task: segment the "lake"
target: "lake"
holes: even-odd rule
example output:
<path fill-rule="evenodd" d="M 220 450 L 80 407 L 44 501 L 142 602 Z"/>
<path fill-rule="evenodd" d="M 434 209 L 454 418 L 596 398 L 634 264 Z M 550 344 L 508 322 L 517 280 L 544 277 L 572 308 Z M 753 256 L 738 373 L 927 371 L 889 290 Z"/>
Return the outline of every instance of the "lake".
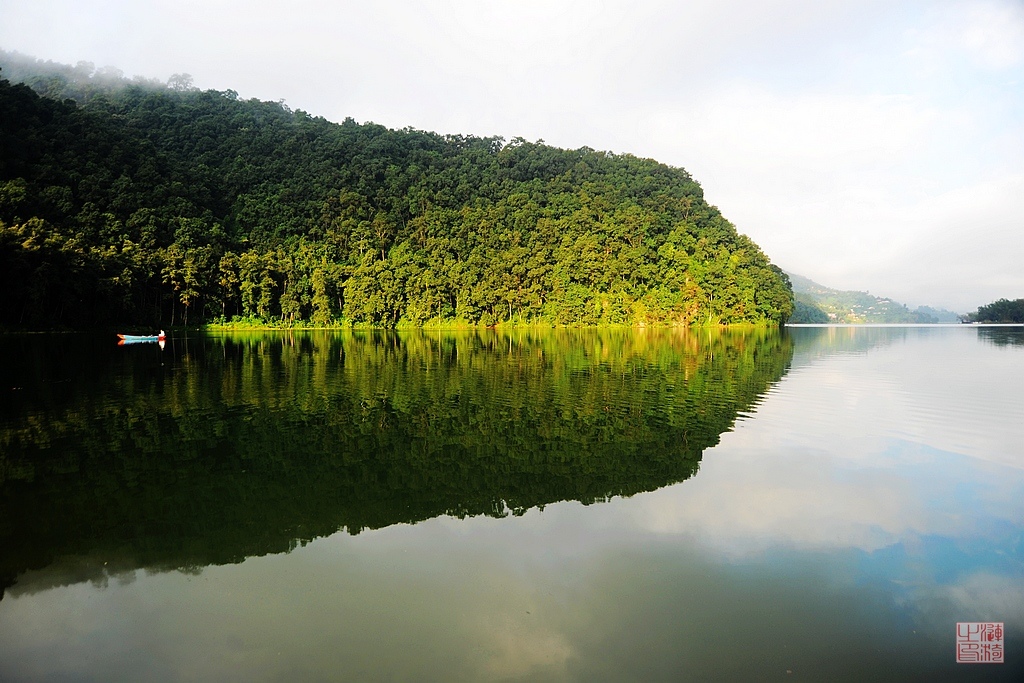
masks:
<path fill-rule="evenodd" d="M 166 342 L 118 346 L 111 335 L 0 336 L 0 681 L 105 681 L 283 680 L 362 681 L 903 681 L 1024 680 L 1024 327 L 795 327 L 780 331 L 612 330 L 437 332 L 280 332 L 188 334 Z M 1003 623 L 1005 663 L 957 663 L 957 622 Z"/>

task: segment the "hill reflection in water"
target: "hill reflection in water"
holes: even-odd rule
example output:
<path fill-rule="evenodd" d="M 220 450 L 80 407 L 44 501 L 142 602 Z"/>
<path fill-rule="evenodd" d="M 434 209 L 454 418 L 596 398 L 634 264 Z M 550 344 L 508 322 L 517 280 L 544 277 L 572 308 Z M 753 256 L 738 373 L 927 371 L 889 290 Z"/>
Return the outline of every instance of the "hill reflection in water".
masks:
<path fill-rule="evenodd" d="M 0 582 L 9 588 L 30 570 L 43 585 L 99 580 L 122 571 L 183 569 L 237 562 L 249 556 L 281 552 L 342 529 L 350 533 L 444 515 L 501 517 L 566 499 L 592 503 L 662 487 L 694 476 L 703 453 L 784 374 L 792 358 L 792 344 L 785 333 L 765 331 L 660 331 L 372 332 L 294 332 L 209 335 L 172 340 L 163 352 L 154 346 L 118 349 L 109 339 L 17 338 L 4 340 L 5 352 L 23 359 L 2 377 L 11 388 L 0 404 L 0 545 L 4 546 Z"/>

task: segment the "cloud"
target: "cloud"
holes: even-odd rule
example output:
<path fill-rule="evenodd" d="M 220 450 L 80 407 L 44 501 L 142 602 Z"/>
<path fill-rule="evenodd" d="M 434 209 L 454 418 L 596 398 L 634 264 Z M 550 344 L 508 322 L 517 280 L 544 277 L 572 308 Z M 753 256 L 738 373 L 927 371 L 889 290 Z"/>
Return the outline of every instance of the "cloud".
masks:
<path fill-rule="evenodd" d="M 958 188 L 905 207 L 900 213 L 902 220 L 897 233 L 899 248 L 885 258 L 859 270 L 858 279 L 863 282 L 891 282 L 885 293 L 902 300 L 920 303 L 934 302 L 965 313 L 999 298 L 1024 298 L 1024 271 L 1017 265 L 1024 262 L 1024 243 L 1019 239 L 1024 215 L 1024 173 L 999 177 Z M 853 279 L 850 271 L 843 279 Z"/>
<path fill-rule="evenodd" d="M 743 85 L 708 94 L 699 105 L 686 110 L 657 112 L 647 117 L 651 132 L 674 159 L 690 159 L 686 166 L 704 185 L 708 199 L 719 206 L 741 231 L 751 235 L 778 263 L 810 277 L 838 274 L 844 264 L 869 265 L 899 252 L 900 245 L 893 236 L 908 238 L 898 209 L 925 193 L 925 178 L 914 178 L 913 165 L 935 136 L 936 112 L 904 95 L 813 93 L 786 96 L 758 86 Z"/>
<path fill-rule="evenodd" d="M 989 621 L 999 619 L 1017 632 L 1024 626 L 1024 588 L 1017 577 L 1011 577 L 979 572 L 966 577 L 961 583 L 947 587 L 936 587 L 936 597 L 946 597 L 952 609 L 946 623 L 957 621 Z"/>
<path fill-rule="evenodd" d="M 986 2 L 959 2 L 938 7 L 929 14 L 930 21 L 911 33 L 915 43 L 908 50 L 908 54 L 935 68 L 948 68 L 954 60 L 967 58 L 976 67 L 999 70 L 1015 67 L 1024 62 L 1024 4 L 1010 0 L 994 0 Z"/>
<path fill-rule="evenodd" d="M 991 520 L 1017 525 L 1024 513 L 1019 491 L 1024 478 L 1024 461 L 1019 448 L 1024 429 L 1009 429 L 1015 410 L 1011 399 L 1024 379 L 1024 370 L 1008 367 L 1005 349 L 979 347 L 973 328 L 949 329 L 942 343 L 921 343 L 912 329 L 867 352 L 814 358 L 813 349 L 804 350 L 813 361 L 788 374 L 761 403 L 753 419 L 740 421 L 714 448 L 704 452 L 699 474 L 684 483 L 637 497 L 629 509 L 638 527 L 654 534 L 691 537 L 729 557 L 749 555 L 780 547 L 803 551 L 855 548 L 868 553 L 925 536 L 981 540 L 999 531 Z M 936 376 L 933 369 L 946 365 L 951 354 L 973 359 Z M 978 393 L 978 377 L 986 377 L 987 391 Z"/>
<path fill-rule="evenodd" d="M 1009 45 L 998 64 L 1013 66 L 1020 12 L 998 4 L 976 9 L 957 4 L 922 33 L 910 31 L 864 60 L 851 59 L 821 82 L 801 82 L 798 70 L 784 82 L 755 71 L 705 88 L 694 100 L 633 112 L 648 135 L 634 133 L 657 158 L 687 167 L 705 187 L 707 197 L 782 266 L 836 288 L 868 290 L 916 304 L 927 303 L 967 311 L 1001 296 L 1015 297 L 1024 283 L 1018 267 L 1020 252 L 1012 235 L 1022 215 L 1019 189 L 1024 145 L 1021 91 L 1005 81 L 1020 76 L 1017 72 L 982 73 L 964 65 L 967 37 L 1007 19 L 994 45 Z M 922 46 L 929 47 L 931 63 L 944 67 L 922 70 Z"/>

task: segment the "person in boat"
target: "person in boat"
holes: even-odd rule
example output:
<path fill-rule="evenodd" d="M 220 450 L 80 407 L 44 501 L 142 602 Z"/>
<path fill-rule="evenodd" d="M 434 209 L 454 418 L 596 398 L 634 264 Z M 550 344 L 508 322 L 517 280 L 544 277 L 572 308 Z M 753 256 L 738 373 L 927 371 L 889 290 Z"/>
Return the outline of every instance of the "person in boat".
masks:
<path fill-rule="evenodd" d="M 165 337 L 165 333 L 164 330 L 161 329 L 159 332 L 158 337 L 163 338 Z"/>

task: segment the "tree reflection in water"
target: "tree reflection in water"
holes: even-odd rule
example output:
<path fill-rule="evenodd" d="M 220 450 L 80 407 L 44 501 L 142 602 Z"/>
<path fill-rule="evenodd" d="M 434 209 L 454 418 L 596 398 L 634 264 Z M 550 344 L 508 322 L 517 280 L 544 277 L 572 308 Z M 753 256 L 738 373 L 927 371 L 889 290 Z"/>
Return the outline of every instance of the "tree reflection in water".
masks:
<path fill-rule="evenodd" d="M 440 516 L 507 515 L 567 499 L 590 504 L 659 488 L 694 476 L 703 452 L 786 371 L 793 354 L 789 336 L 776 330 L 734 331 L 647 330 L 466 332 L 257 332 L 172 339 L 167 348 L 117 348 L 108 340 L 69 344 L 66 338 L 7 339 L 5 351 L 23 360 L 5 371 L 12 390 L 0 405 L 0 543 L 4 548 L 0 579 L 6 588 L 27 570 L 48 568 L 57 583 L 98 580 L 120 571 L 184 569 L 236 562 L 249 556 L 280 552 L 344 528 L 350 533 Z"/>

